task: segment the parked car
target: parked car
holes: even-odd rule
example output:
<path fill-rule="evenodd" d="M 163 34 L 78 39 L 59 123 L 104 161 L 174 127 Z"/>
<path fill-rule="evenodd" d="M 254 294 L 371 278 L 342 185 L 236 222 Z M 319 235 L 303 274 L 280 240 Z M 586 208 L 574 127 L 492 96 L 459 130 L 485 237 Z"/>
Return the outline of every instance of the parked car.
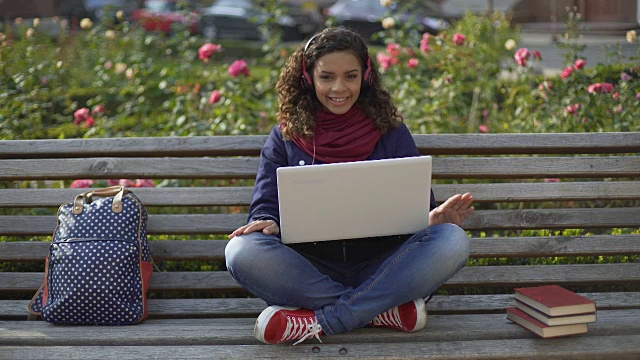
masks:
<path fill-rule="evenodd" d="M 143 7 L 134 11 L 132 16 L 132 20 L 138 23 L 148 31 L 154 31 L 169 34 L 174 33 L 176 25 L 186 25 L 192 34 L 196 34 L 200 33 L 200 15 L 196 12 L 178 10 L 176 0 L 148 0 L 144 2 Z"/>
<path fill-rule="evenodd" d="M 379 0 L 339 0 L 326 10 L 326 15 L 335 19 L 338 24 L 352 29 L 357 32 L 366 39 L 371 39 L 374 34 L 383 30 L 381 19 L 388 13 L 389 9 L 383 6 Z M 449 26 L 448 22 L 441 16 L 440 6 L 434 1 L 425 1 L 423 3 L 423 8 L 419 14 L 414 14 L 415 20 L 425 32 L 436 33 Z M 404 14 L 402 18 L 409 20 L 412 14 Z"/>
<path fill-rule="evenodd" d="M 212 6 L 202 9 L 200 24 L 203 35 L 211 40 L 218 39 L 235 39 L 264 40 L 263 36 L 258 27 L 265 22 L 267 15 L 263 13 L 253 0 L 216 0 Z M 282 27 L 284 40 L 299 40 L 319 30 L 324 24 L 321 14 L 317 8 L 315 10 L 300 6 L 293 3 L 287 3 L 290 13 L 277 18 L 278 23 Z"/>
<path fill-rule="evenodd" d="M 105 18 L 115 18 L 118 11 L 123 11 L 126 16 L 130 16 L 137 6 L 134 1 L 120 0 L 83 0 L 84 7 L 88 13 L 89 17 L 95 20 L 101 20 Z"/>

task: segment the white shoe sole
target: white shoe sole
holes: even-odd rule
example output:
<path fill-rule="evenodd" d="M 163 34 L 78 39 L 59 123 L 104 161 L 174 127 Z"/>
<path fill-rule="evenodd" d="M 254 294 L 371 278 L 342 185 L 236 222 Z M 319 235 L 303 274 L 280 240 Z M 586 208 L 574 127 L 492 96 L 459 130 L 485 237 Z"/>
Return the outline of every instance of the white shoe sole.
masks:
<path fill-rule="evenodd" d="M 273 306 L 269 306 L 260 314 L 256 321 L 254 329 L 254 336 L 260 341 L 267 344 L 272 344 L 265 340 L 264 335 L 266 327 L 270 320 L 278 311 L 283 310 L 295 310 L 300 308 L 293 307 Z"/>
<path fill-rule="evenodd" d="M 418 299 L 413 301 L 417 311 L 418 317 L 417 321 L 414 327 L 411 331 L 411 332 L 419 330 L 425 327 L 426 326 L 428 314 L 427 315 L 426 305 L 425 301 L 422 299 Z M 419 315 L 422 314 L 423 316 Z"/>

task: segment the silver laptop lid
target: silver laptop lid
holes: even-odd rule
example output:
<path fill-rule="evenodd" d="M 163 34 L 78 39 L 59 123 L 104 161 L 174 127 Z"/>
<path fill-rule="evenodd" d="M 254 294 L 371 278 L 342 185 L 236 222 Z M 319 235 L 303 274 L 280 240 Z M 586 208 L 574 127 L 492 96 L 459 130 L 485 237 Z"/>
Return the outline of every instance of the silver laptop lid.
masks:
<path fill-rule="evenodd" d="M 371 237 L 414 233 L 428 226 L 430 198 L 432 159 L 428 156 L 291 167 L 282 167 L 277 169 L 280 216 L 280 228 L 282 240 L 285 244 Z"/>

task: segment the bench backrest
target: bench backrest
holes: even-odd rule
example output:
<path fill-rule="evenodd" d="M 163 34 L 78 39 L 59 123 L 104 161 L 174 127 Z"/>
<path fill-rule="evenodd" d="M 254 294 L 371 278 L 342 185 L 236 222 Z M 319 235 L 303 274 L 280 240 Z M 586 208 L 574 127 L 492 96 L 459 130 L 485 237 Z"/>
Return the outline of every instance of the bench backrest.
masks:
<path fill-rule="evenodd" d="M 586 134 L 510 134 L 414 135 L 421 153 L 434 156 L 433 188 L 439 203 L 455 193 L 472 192 L 477 202 L 475 214 L 466 221 L 465 227 L 472 235 L 471 264 L 452 278 L 445 286 L 453 293 L 460 288 L 508 288 L 539 284 L 579 285 L 640 284 L 640 233 L 640 133 L 590 133 Z M 0 272 L 0 299 L 16 295 L 26 297 L 38 288 L 43 279 L 42 272 L 21 269 L 22 263 L 42 264 L 49 245 L 47 241 L 56 226 L 56 210 L 60 204 L 70 201 L 84 189 L 60 188 L 64 180 L 89 179 L 155 179 L 158 187 L 132 189 L 150 211 L 148 227 L 154 260 L 164 268 L 175 270 L 155 274 L 151 286 L 152 297 L 160 297 L 163 292 L 203 292 L 213 297 L 243 297 L 247 295 L 224 270 L 225 235 L 245 222 L 264 136 L 222 136 L 218 137 L 178 137 L 0 141 L 0 238 L 0 264 L 15 271 Z M 199 261 L 195 266 L 163 265 L 167 261 Z M 537 258 L 553 259 L 553 265 L 533 265 Z"/>

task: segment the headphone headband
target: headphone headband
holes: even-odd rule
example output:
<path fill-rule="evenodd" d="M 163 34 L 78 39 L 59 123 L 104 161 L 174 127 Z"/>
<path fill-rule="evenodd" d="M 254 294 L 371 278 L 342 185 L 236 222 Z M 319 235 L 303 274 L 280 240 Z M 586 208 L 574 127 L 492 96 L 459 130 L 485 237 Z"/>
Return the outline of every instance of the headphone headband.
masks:
<path fill-rule="evenodd" d="M 302 53 L 302 70 L 301 83 L 303 88 L 310 87 L 314 84 L 311 77 L 307 71 L 306 64 L 306 57 L 305 55 L 308 49 L 314 40 L 323 33 L 316 33 L 306 43 Z M 363 42 L 363 47 L 367 57 L 365 61 L 366 65 L 366 69 L 363 78 L 363 85 L 371 85 L 373 81 L 371 66 L 371 60 L 366 46 Z"/>

